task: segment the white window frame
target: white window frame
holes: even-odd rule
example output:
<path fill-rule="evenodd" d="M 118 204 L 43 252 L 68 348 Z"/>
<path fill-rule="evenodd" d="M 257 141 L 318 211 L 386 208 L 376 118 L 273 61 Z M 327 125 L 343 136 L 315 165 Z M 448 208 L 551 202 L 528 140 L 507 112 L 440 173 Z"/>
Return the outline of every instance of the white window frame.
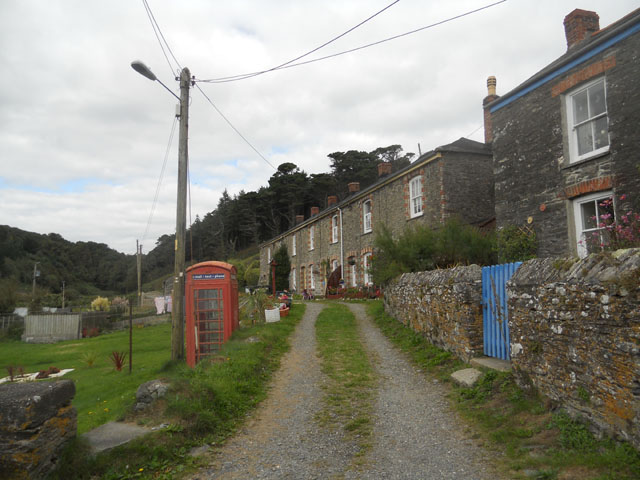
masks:
<path fill-rule="evenodd" d="M 372 253 L 368 252 L 363 255 L 363 262 L 364 282 L 364 286 L 368 286 L 373 285 L 372 277 L 370 272 Z"/>
<path fill-rule="evenodd" d="M 271 247 L 268 247 L 267 252 L 267 263 L 270 264 L 271 262 Z"/>
<path fill-rule="evenodd" d="M 296 256 L 297 252 L 297 238 L 295 233 L 292 238 L 292 256 Z"/>
<path fill-rule="evenodd" d="M 363 218 L 363 233 L 368 233 L 372 231 L 372 215 L 371 200 L 367 200 L 362 204 Z"/>
<path fill-rule="evenodd" d="M 315 291 L 315 280 L 313 270 L 313 264 L 310 264 L 309 266 L 310 278 L 310 289 L 312 292 Z"/>
<path fill-rule="evenodd" d="M 605 76 L 591 81 L 568 93 L 565 97 L 567 130 L 569 147 L 569 163 L 573 163 L 587 159 L 608 152 L 610 148 L 610 140 L 609 135 L 606 85 Z M 576 123 L 574 116 L 575 114 L 575 104 L 574 100 L 576 96 L 585 92 L 601 83 L 604 90 L 604 105 L 605 111 L 597 115 L 588 114 L 589 116 L 586 120 Z M 589 126 L 589 124 L 592 128 L 592 143 L 593 149 L 580 155 L 579 152 L 577 128 Z M 607 145 L 598 148 L 594 145 L 595 137 L 593 134 L 593 128 L 595 128 L 596 121 L 603 118 L 607 119 L 607 133 L 606 131 Z M 590 110 L 589 98 L 587 93 L 587 106 Z"/>
<path fill-rule="evenodd" d="M 332 239 L 332 243 L 337 243 L 338 241 L 338 216 L 334 215 L 331 219 Z"/>
<path fill-rule="evenodd" d="M 296 268 L 293 268 L 291 271 L 291 287 L 292 291 L 296 291 L 297 289 L 297 283 L 296 272 Z"/>
<path fill-rule="evenodd" d="M 309 229 L 309 250 L 314 250 L 315 246 L 315 235 L 314 231 L 315 231 L 314 225 L 311 225 Z"/>
<path fill-rule="evenodd" d="M 601 222 L 600 215 L 600 203 L 604 200 L 610 199 L 613 201 L 614 197 L 613 192 L 610 190 L 595 193 L 577 198 L 573 201 L 574 215 L 574 221 L 576 237 L 577 251 L 579 257 L 583 258 L 588 255 L 587 242 L 587 235 L 595 233 L 604 229 L 597 226 Z M 582 207 L 585 204 L 595 202 L 596 220 L 596 228 L 585 228 Z M 615 212 L 615 204 L 614 209 Z"/>
<path fill-rule="evenodd" d="M 356 287 L 357 285 L 357 266 L 355 263 L 349 267 L 351 267 L 350 275 L 351 285 L 352 287 Z"/>
<path fill-rule="evenodd" d="M 410 218 L 418 217 L 423 215 L 423 199 L 422 176 L 418 175 L 411 179 L 409 185 L 409 195 L 410 201 L 409 205 L 410 213 Z"/>

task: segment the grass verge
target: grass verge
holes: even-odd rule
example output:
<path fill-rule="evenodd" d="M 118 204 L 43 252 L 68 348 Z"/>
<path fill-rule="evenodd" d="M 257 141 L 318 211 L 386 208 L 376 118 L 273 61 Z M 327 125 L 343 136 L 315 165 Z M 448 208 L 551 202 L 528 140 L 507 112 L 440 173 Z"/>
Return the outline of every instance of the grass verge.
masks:
<path fill-rule="evenodd" d="M 29 344 L 18 341 L 3 341 L 0 345 L 0 365 L 4 371 L 8 365 L 20 366 L 27 373 L 32 373 L 47 369 L 52 366 L 62 369 L 74 368 L 74 371 L 61 378 L 73 380 L 76 385 L 76 393 L 73 403 L 78 413 L 78 434 L 84 433 L 91 429 L 104 423 L 122 418 L 135 400 L 136 389 L 141 383 L 156 378 L 160 375 L 165 376 L 169 372 L 162 372 L 163 367 L 170 359 L 168 345 L 170 345 L 171 325 L 166 323 L 149 327 L 133 329 L 133 354 L 131 375 L 128 370 L 129 331 L 121 331 L 105 334 L 95 337 L 49 344 Z M 127 353 L 122 371 L 117 371 L 109 357 L 114 351 Z"/>
<path fill-rule="evenodd" d="M 465 388 L 451 385 L 451 398 L 455 407 L 472 426 L 475 438 L 499 453 L 491 460 L 512 479 L 563 480 L 628 480 L 640 478 L 640 453 L 627 443 L 621 443 L 608 439 L 596 439 L 586 425 L 560 411 L 552 411 L 551 406 L 538 397 L 535 392 L 522 390 L 515 382 L 512 374 L 486 370 L 474 388 Z M 385 313 L 381 300 L 368 304 L 368 312 L 385 335 L 428 373 L 448 383 L 451 372 L 467 366 L 450 354 L 435 347 L 424 338 Z"/>
<path fill-rule="evenodd" d="M 289 349 L 288 338 L 304 313 L 305 305 L 296 305 L 282 321 L 238 330 L 213 362 L 201 362 L 194 370 L 183 365 L 167 364 L 167 370 L 172 380 L 172 386 L 168 395 L 149 411 L 130 418 L 141 423 L 169 423 L 169 427 L 94 457 L 89 456 L 87 445 L 77 439 L 66 448 L 52 479 L 128 479 L 132 478 L 155 479 L 173 479 L 198 466 L 198 461 L 189 455 L 189 450 L 195 446 L 222 442 L 241 424 L 247 412 L 256 406 L 266 395 L 267 383 L 279 365 L 281 356 Z"/>
<path fill-rule="evenodd" d="M 320 424 L 332 428 L 342 428 L 347 437 L 354 440 L 359 447 L 358 458 L 363 458 L 371 448 L 372 418 L 373 405 L 376 377 L 365 350 L 359 339 L 357 324 L 353 314 L 344 304 L 330 304 L 325 307 L 316 320 L 316 329 L 317 347 L 321 357 L 322 370 L 327 376 L 327 383 L 323 386 L 325 393 L 325 406 L 316 417 Z"/>

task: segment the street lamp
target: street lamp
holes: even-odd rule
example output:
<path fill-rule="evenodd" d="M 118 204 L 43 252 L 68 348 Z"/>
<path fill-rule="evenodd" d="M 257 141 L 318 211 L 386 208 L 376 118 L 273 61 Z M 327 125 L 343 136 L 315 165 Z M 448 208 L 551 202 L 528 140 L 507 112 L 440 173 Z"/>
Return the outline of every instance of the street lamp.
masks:
<path fill-rule="evenodd" d="M 180 101 L 180 115 L 178 165 L 177 205 L 176 222 L 174 281 L 172 300 L 172 347 L 171 356 L 172 360 L 184 359 L 184 284 L 186 225 L 186 206 L 188 151 L 188 124 L 189 90 L 191 80 L 190 71 L 186 67 L 182 69 L 180 77 L 180 87 L 181 93 L 179 97 L 157 78 L 153 72 L 141 61 L 135 61 L 130 64 L 134 70 L 152 81 L 156 81 Z"/>

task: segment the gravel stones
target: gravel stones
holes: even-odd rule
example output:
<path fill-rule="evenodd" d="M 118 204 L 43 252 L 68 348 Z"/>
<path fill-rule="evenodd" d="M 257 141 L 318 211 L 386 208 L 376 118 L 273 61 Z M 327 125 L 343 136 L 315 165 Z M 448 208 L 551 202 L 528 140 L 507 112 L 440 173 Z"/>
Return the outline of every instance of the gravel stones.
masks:
<path fill-rule="evenodd" d="M 224 445 L 207 454 L 211 465 L 192 476 L 191 480 L 220 479 L 436 479 L 495 480 L 500 478 L 485 461 L 490 456 L 462 434 L 462 426 L 449 408 L 445 387 L 427 377 L 392 346 L 367 317 L 363 305 L 349 304 L 359 323 L 361 337 L 379 377 L 378 389 L 375 400 L 373 447 L 364 457 L 358 455 L 359 447 L 341 433 L 319 426 L 314 417 L 322 408 L 324 378 L 316 352 L 314 321 L 324 305 L 317 303 L 308 303 L 306 313 L 291 338 L 291 350 L 282 358 L 281 367 L 274 377 L 269 395 L 240 431 Z"/>

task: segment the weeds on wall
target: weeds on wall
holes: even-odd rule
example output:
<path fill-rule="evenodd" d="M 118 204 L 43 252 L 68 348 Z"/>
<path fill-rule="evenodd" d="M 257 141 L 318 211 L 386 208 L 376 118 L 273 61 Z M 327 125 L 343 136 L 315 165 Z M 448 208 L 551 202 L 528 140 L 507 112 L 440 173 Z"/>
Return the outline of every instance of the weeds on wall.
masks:
<path fill-rule="evenodd" d="M 495 262 L 495 235 L 490 232 L 484 232 L 475 227 L 463 224 L 459 219 L 450 219 L 440 229 L 434 230 L 422 224 L 406 230 L 398 239 L 394 238 L 390 230 L 383 225 L 375 240 L 375 245 L 377 252 L 372 259 L 372 272 L 375 284 L 383 285 L 402 273 L 424 271 L 470 264 L 489 265 Z"/>

